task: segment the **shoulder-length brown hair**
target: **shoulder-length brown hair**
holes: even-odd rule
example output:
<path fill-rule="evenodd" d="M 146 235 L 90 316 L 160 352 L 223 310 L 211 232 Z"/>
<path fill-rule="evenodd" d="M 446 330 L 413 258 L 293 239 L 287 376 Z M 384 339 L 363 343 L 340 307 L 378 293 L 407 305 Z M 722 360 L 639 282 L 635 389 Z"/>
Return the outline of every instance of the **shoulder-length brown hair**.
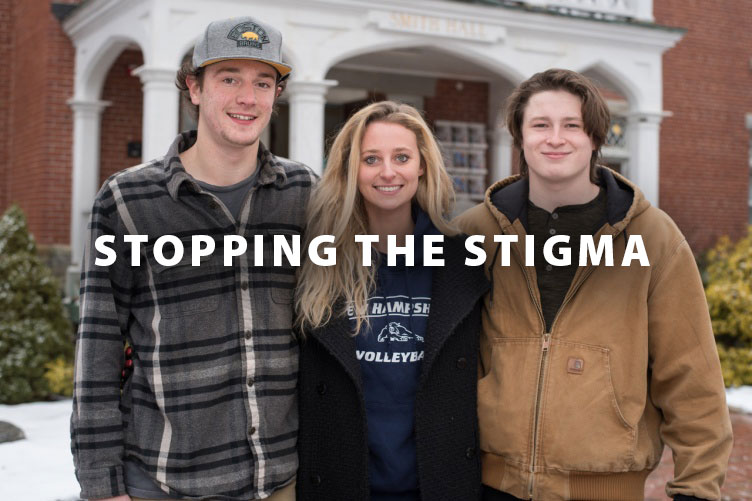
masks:
<path fill-rule="evenodd" d="M 601 148 L 605 143 L 610 125 L 610 113 L 604 99 L 593 82 L 583 75 L 574 71 L 563 69 L 550 69 L 543 72 L 537 73 L 519 85 L 507 98 L 505 107 L 506 125 L 513 138 L 514 146 L 519 150 L 519 163 L 521 175 L 527 175 L 528 168 L 522 148 L 522 124 L 525 110 L 530 99 L 535 94 L 545 91 L 561 90 L 566 91 L 580 98 L 582 103 L 582 115 L 585 131 L 590 137 L 595 148 L 590 158 L 590 179 L 594 184 L 597 180 L 597 171 L 596 166 L 601 154 Z"/>

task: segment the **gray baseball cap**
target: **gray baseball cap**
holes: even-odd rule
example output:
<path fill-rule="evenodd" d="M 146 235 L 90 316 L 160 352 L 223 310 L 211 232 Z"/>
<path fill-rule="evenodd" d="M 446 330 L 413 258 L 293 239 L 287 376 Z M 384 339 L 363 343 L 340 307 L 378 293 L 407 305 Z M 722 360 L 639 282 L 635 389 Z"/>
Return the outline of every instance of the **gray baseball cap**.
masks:
<path fill-rule="evenodd" d="M 213 22 L 208 25 L 202 37 L 195 46 L 193 54 L 193 64 L 197 68 L 221 61 L 235 59 L 249 59 L 263 62 L 277 69 L 281 77 L 285 77 L 291 72 L 292 68 L 281 61 L 282 36 L 279 30 L 270 25 L 250 17 L 238 17 Z"/>

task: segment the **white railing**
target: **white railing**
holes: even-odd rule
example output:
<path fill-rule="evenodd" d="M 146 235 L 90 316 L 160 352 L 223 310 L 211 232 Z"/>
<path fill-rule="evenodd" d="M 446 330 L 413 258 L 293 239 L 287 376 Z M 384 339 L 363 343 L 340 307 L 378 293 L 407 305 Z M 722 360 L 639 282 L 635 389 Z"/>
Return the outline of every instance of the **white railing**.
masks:
<path fill-rule="evenodd" d="M 631 18 L 641 21 L 649 22 L 653 22 L 652 6 L 653 8 L 653 0 L 526 0 L 526 3 L 535 6 L 549 8 L 578 11 L 584 13 L 590 13 L 611 16 Z"/>

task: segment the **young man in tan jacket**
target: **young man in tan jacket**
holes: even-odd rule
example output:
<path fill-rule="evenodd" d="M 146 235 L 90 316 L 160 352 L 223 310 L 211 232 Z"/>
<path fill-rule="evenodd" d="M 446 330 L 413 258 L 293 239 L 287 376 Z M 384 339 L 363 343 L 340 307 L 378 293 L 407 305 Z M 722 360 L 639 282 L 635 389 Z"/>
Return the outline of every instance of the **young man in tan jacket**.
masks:
<path fill-rule="evenodd" d="M 593 84 L 580 74 L 565 70 L 549 70 L 531 77 L 514 91 L 507 102 L 507 126 L 520 153 L 521 174 L 495 183 L 486 193 L 485 201 L 457 219 L 466 234 L 485 236 L 486 265 L 493 287 L 485 299 L 478 404 L 485 500 L 642 500 L 646 476 L 659 464 L 664 444 L 672 448 L 676 470 L 665 491 L 676 500 L 719 499 L 732 442 L 721 372 L 702 284 L 691 250 L 673 221 L 663 211 L 651 206 L 636 186 L 614 171 L 595 165 L 611 122 L 607 106 Z M 553 237 L 565 237 L 544 252 L 544 242 Z M 512 243 L 494 242 L 494 235 L 507 235 Z"/>

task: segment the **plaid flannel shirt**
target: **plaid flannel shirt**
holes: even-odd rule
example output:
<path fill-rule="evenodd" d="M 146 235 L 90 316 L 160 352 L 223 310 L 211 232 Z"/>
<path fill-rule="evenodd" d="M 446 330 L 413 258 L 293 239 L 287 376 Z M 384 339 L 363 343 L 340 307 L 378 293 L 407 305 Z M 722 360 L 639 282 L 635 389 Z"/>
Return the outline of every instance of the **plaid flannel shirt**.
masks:
<path fill-rule="evenodd" d="M 84 498 L 100 498 L 124 494 L 123 458 L 136 462 L 169 495 L 200 498 L 244 500 L 266 496 L 295 477 L 296 470 L 298 346 L 292 334 L 295 270 L 285 259 L 281 267 L 272 267 L 272 237 L 278 235 L 302 234 L 306 204 L 316 176 L 306 166 L 273 156 L 262 144 L 259 149 L 258 180 L 248 193 L 238 222 L 216 197 L 202 190 L 182 166 L 178 154 L 195 142 L 195 132 L 178 135 L 164 158 L 128 169 L 110 177 L 97 195 L 92 212 L 82 271 L 80 323 L 77 339 L 71 431 L 74 463 Z M 158 236 L 175 234 L 184 243 L 185 255 L 177 266 L 165 267 L 156 262 L 152 249 Z M 216 241 L 216 251 L 197 267 L 191 266 L 191 235 L 208 234 Z M 101 235 L 114 235 L 117 258 L 111 266 L 96 266 L 94 240 Z M 249 250 L 226 268 L 222 261 L 224 235 L 244 235 Z M 131 267 L 131 244 L 123 243 L 123 235 L 146 234 L 149 241 L 140 248 L 141 266 Z M 120 383 L 125 340 L 133 346 L 133 371 L 121 394 Z M 264 266 L 254 266 L 254 237 L 264 235 Z M 171 245 L 166 245 L 165 256 L 171 257 Z"/>

